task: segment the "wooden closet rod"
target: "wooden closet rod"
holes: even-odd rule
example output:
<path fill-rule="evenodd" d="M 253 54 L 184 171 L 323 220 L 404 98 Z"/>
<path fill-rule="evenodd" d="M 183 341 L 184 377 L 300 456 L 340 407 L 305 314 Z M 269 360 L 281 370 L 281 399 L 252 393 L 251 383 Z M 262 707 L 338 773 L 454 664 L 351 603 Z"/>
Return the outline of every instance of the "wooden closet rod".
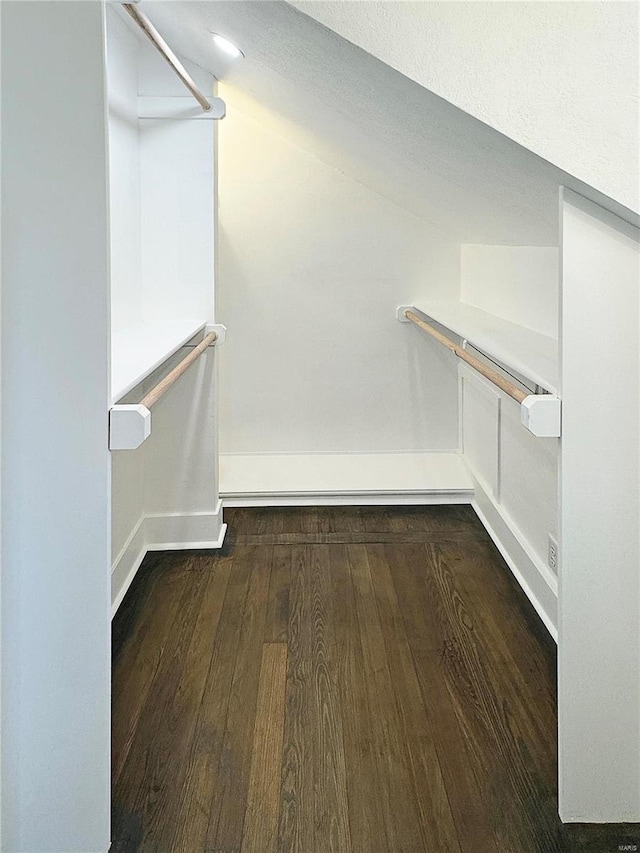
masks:
<path fill-rule="evenodd" d="M 523 402 L 529 395 L 504 378 L 498 373 L 470 354 L 411 311 L 411 309 L 404 312 L 405 317 L 426 332 L 474 369 L 519 403 Z"/>
<path fill-rule="evenodd" d="M 154 404 L 158 402 L 176 381 L 199 357 L 217 338 L 216 332 L 211 332 L 205 336 L 201 343 L 196 346 L 175 368 L 144 397 L 140 404 L 150 410 Z"/>
<path fill-rule="evenodd" d="M 211 105 L 206 97 L 200 90 L 181 62 L 148 18 L 131 3 L 122 3 L 124 8 L 143 31 L 175 72 L 200 105 L 205 112 L 211 110 Z"/>

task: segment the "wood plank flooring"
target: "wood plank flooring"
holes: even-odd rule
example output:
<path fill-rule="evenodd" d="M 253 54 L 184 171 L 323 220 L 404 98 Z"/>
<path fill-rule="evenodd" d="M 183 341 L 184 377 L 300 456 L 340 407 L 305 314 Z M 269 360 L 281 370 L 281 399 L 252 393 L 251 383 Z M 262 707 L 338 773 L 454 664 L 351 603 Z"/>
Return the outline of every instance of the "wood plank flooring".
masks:
<path fill-rule="evenodd" d="M 556 762 L 555 647 L 470 507 L 324 507 L 225 510 L 230 534 L 222 552 L 157 553 L 147 558 L 113 622 L 113 853 L 562 853 L 608 853 L 640 845 L 639 826 L 562 827 L 557 817 Z"/>

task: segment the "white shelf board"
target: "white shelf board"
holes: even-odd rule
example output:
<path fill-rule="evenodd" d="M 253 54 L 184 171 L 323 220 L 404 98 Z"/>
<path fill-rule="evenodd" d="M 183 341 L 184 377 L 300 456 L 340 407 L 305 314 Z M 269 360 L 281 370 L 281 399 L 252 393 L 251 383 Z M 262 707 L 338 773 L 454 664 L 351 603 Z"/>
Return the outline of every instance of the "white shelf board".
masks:
<path fill-rule="evenodd" d="M 123 397 L 205 327 L 207 320 L 197 319 L 171 319 L 137 324 L 112 335 L 111 364 L 111 398 L 112 405 Z"/>
<path fill-rule="evenodd" d="M 221 454 L 220 459 L 220 493 L 222 498 L 254 497 L 311 496 L 417 495 L 447 493 L 473 493 L 473 483 L 461 458 L 454 452 L 423 453 L 337 454 Z"/>
<path fill-rule="evenodd" d="M 415 307 L 421 312 L 456 334 L 465 339 L 477 349 L 553 394 L 557 394 L 558 360 L 558 343 L 555 339 L 483 311 L 466 303 L 453 301 L 415 302 Z"/>

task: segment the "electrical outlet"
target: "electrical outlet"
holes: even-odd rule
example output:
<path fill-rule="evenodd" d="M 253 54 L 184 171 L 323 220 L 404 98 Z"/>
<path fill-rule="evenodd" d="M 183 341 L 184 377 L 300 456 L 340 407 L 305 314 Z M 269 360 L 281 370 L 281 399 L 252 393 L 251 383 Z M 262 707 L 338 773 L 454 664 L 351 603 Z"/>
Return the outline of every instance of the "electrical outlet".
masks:
<path fill-rule="evenodd" d="M 558 552 L 558 544 L 552 535 L 548 535 L 548 565 L 557 575 L 558 567 L 558 561 L 559 557 Z"/>

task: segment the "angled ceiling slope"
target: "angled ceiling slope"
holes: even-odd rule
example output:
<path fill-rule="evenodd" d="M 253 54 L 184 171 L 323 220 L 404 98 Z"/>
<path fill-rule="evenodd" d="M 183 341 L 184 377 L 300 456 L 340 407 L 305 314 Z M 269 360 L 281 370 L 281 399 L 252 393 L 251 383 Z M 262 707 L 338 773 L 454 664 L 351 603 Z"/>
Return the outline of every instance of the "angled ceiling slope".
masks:
<path fill-rule="evenodd" d="M 640 35 L 640 4 L 586 0 L 578 3 L 545 3 L 533 0 L 505 3 L 483 0 L 471 3 L 460 0 L 370 0 L 364 3 L 329 0 L 287 0 L 293 6 L 402 73 L 522 145 L 636 211 L 640 211 L 639 79 Z"/>
<path fill-rule="evenodd" d="M 212 2 L 144 2 L 143 8 L 177 52 L 243 93 L 243 103 L 259 104 L 258 119 L 285 129 L 294 142 L 463 242 L 554 246 L 557 241 L 558 186 L 566 184 L 633 222 L 633 214 L 393 69 L 284 2 L 265 0 L 216 0 Z M 226 36 L 243 50 L 247 58 L 234 64 L 224 59 L 213 45 L 212 32 Z M 234 120 L 232 108 L 226 120 Z"/>

